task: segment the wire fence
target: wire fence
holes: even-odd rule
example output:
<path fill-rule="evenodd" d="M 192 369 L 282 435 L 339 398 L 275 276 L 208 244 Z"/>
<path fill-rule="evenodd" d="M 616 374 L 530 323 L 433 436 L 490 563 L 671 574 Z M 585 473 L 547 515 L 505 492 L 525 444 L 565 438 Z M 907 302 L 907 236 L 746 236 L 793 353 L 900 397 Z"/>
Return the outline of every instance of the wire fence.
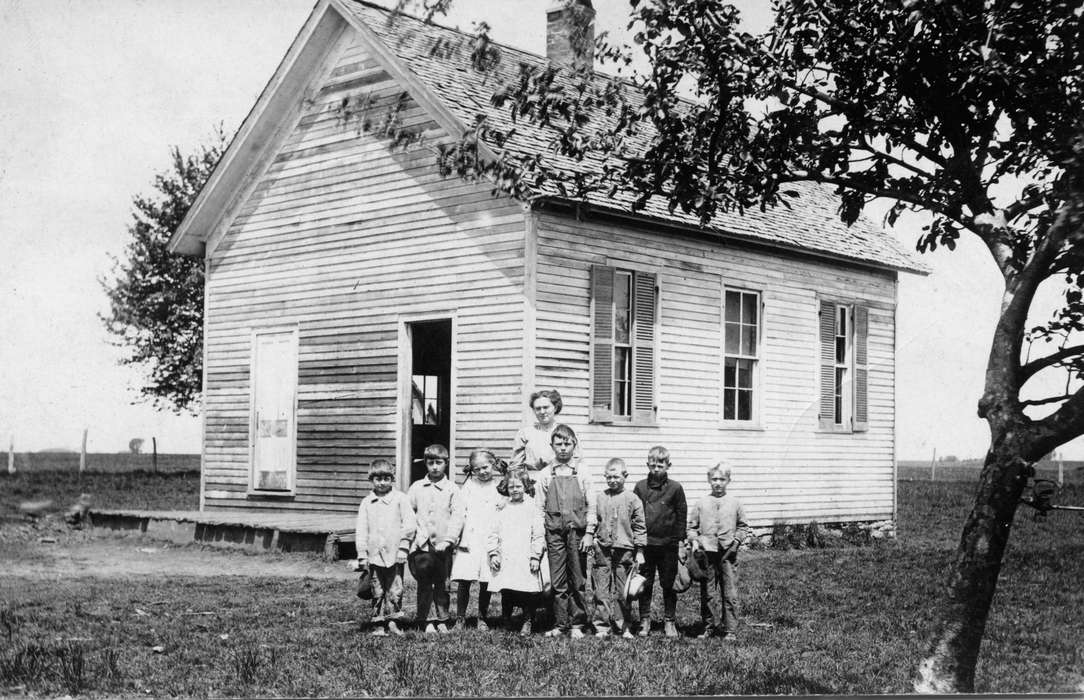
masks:
<path fill-rule="evenodd" d="M 200 470 L 200 454 L 172 454 L 160 453 L 156 456 L 150 453 L 86 453 L 86 472 L 121 473 L 139 471 L 170 473 L 196 471 Z M 78 472 L 80 464 L 80 453 L 76 451 L 70 452 L 14 452 L 14 468 L 18 472 L 69 471 Z M 8 454 L 6 451 L 0 455 L 0 470 L 6 470 Z"/>
<path fill-rule="evenodd" d="M 900 480 L 915 481 L 929 480 L 938 481 L 954 481 L 977 482 L 983 464 L 982 460 L 970 460 L 947 462 L 911 461 L 899 461 L 897 475 Z M 1066 484 L 1084 484 L 1084 462 L 1076 460 L 1066 460 L 1061 462 L 1044 461 L 1036 464 L 1036 479 L 1047 479 Z"/>

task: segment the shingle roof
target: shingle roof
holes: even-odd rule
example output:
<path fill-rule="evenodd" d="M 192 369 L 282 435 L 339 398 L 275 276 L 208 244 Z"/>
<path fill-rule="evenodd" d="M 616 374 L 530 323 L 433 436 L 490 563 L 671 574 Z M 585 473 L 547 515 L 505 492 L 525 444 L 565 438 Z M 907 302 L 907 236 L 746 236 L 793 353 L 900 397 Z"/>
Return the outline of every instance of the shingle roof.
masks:
<path fill-rule="evenodd" d="M 547 59 L 518 49 L 498 44 L 502 58 L 491 74 L 472 69 L 468 34 L 403 14 L 393 15 L 392 11 L 358 0 L 347 0 L 341 4 L 359 18 L 442 103 L 464 126 L 472 126 L 480 115 L 494 128 L 503 132 L 515 131 L 503 147 L 516 154 L 543 154 L 551 166 L 572 172 L 601 167 L 603 160 L 598 157 L 577 161 L 552 152 L 554 131 L 523 119 L 513 124 L 507 109 L 494 108 L 489 99 L 499 81 L 514 81 L 518 76 L 520 63 L 544 67 Z M 720 212 L 703 228 L 695 215 L 675 210 L 672 214 L 663 198 L 653 197 L 637 215 L 652 220 L 702 229 L 725 238 L 736 238 L 905 271 L 925 273 L 928 268 L 914 259 L 894 237 L 862 216 L 850 227 L 841 222 L 837 213 L 837 200 L 831 187 L 803 183 L 786 186 L 799 193 L 789 208 L 747 209 L 744 213 Z M 586 200 L 592 208 L 627 213 L 636 195 L 621 191 L 612 197 L 605 193 L 590 194 Z M 554 188 L 535 188 L 539 198 L 563 199 Z M 600 82 L 611 78 L 600 73 L 595 75 Z M 644 144 L 651 134 L 642 134 L 640 141 Z M 637 98 L 634 90 L 629 100 Z"/>

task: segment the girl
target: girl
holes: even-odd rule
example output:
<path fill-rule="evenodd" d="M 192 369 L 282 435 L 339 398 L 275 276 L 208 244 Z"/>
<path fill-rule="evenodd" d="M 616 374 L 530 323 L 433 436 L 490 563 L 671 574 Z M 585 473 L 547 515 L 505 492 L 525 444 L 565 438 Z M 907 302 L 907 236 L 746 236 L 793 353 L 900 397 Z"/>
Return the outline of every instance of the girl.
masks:
<path fill-rule="evenodd" d="M 497 481 L 494 477 L 500 463 L 492 451 L 481 449 L 471 453 L 465 473 L 468 479 L 460 489 L 460 502 L 463 509 L 462 528 L 458 535 L 458 545 L 450 576 L 458 584 L 456 606 L 456 630 L 464 630 L 466 625 L 465 619 L 470 597 L 471 584 L 475 581 L 479 583 L 477 629 L 488 630 L 485 620 L 488 610 L 491 594 L 488 588 L 491 574 L 486 555 L 487 539 L 495 521 L 498 505 L 504 498 L 497 490 Z"/>
<path fill-rule="evenodd" d="M 541 589 L 541 568 L 543 564 L 544 532 L 543 517 L 534 500 L 534 483 L 525 469 L 510 470 L 502 479 L 499 490 L 508 496 L 508 500 L 498 509 L 494 527 L 488 539 L 489 564 L 494 573 L 490 586 L 492 591 L 501 591 L 502 615 L 506 628 L 510 627 L 512 611 L 516 605 L 522 607 L 524 616 L 520 634 L 525 636 L 531 633 L 533 619 Z"/>

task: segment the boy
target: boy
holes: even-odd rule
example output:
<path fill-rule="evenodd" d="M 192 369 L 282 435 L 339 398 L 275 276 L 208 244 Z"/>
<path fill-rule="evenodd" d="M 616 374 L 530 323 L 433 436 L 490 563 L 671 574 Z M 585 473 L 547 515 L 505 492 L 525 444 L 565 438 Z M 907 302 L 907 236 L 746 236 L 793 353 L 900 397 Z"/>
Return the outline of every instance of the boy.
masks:
<path fill-rule="evenodd" d="M 412 484 L 408 491 L 408 498 L 417 518 L 417 531 L 410 556 L 416 562 L 411 564 L 411 570 L 416 573 L 418 587 L 417 596 L 417 622 L 426 621 L 425 634 L 448 633 L 447 623 L 450 599 L 447 588 L 456 538 L 462 527 L 462 513 L 457 486 L 444 474 L 450 459 L 448 451 L 443 445 L 435 444 L 427 447 L 423 454 L 428 475 Z M 415 566 L 422 553 L 431 557 L 431 566 Z M 435 614 L 430 616 L 430 606 L 435 607 Z"/>
<path fill-rule="evenodd" d="M 592 547 L 593 537 L 587 533 L 588 524 L 594 524 L 596 518 L 592 476 L 580 461 L 573 458 L 577 443 L 574 431 L 565 424 L 555 426 L 550 442 L 556 458 L 538 473 L 536 497 L 544 515 L 545 538 L 554 595 L 556 625 L 545 636 L 559 636 L 566 633 L 573 639 L 584 637 L 583 626 L 586 622 L 585 584 L 586 553 Z"/>
<path fill-rule="evenodd" d="M 703 549 L 708 566 L 709 578 L 700 582 L 701 615 L 706 627 L 699 638 L 708 638 L 717 630 L 723 640 L 734 641 L 737 629 L 737 585 L 736 560 L 739 547 L 752 533 L 746 523 L 743 506 L 738 498 L 726 493 L 732 474 L 731 467 L 724 461 L 720 461 L 707 472 L 711 493 L 699 499 L 689 513 L 688 536 L 694 554 Z M 716 615 L 712 599 L 712 587 L 718 587 L 721 595 L 722 616 Z"/>
<path fill-rule="evenodd" d="M 373 586 L 373 595 L 371 621 L 374 635 L 384 636 L 389 632 L 401 636 L 397 621 L 401 615 L 403 591 L 403 566 L 407 559 L 408 550 L 416 530 L 415 516 L 406 495 L 393 489 L 394 471 L 391 463 L 384 459 L 377 459 L 371 463 L 368 477 L 372 484 L 372 493 L 363 500 L 359 506 L 356 526 L 357 572 L 368 568 Z"/>
<path fill-rule="evenodd" d="M 667 473 L 671 465 L 669 451 L 660 445 L 651 448 L 647 457 L 648 477 L 636 484 L 634 492 L 643 502 L 646 517 L 647 543 L 644 552 L 645 564 L 641 571 L 646 580 L 643 593 L 638 604 L 641 620 L 639 636 L 648 636 L 650 629 L 650 611 L 654 580 L 657 571 L 663 593 L 664 611 L 664 633 L 669 637 L 679 636 L 675 624 L 677 596 L 674 586 L 678 566 L 679 546 L 685 536 L 687 513 L 687 503 L 683 489 L 679 483 L 668 478 Z"/>
<path fill-rule="evenodd" d="M 624 599 L 623 593 L 626 580 L 632 572 L 634 562 L 638 567 L 644 564 L 643 548 L 646 544 L 646 526 L 643 505 L 639 498 L 624 488 L 627 471 L 623 460 L 614 457 L 607 464 L 603 474 L 608 488 L 597 496 L 596 520 L 588 524 L 587 532 L 594 535 L 594 564 L 592 570 L 592 582 L 594 595 L 596 636 L 603 637 L 610 635 L 612 625 L 616 626 L 627 639 L 633 637 L 629 624 L 635 621 L 629 602 Z"/>

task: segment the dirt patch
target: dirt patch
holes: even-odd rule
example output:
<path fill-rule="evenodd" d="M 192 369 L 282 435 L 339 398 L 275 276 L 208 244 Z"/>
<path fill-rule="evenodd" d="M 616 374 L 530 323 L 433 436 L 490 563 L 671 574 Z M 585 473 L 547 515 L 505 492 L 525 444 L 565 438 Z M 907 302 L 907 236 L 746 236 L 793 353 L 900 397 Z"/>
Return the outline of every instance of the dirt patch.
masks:
<path fill-rule="evenodd" d="M 129 536 L 92 535 L 85 531 L 72 531 L 50 520 L 30 524 L 6 523 L 0 526 L 0 559 L 6 563 L 1 575 L 40 579 L 54 579 L 86 576 L 102 578 L 186 576 L 207 577 L 236 576 L 338 579 L 346 580 L 354 578 L 347 561 L 328 562 L 312 554 L 253 553 L 194 545 L 177 545 Z"/>

